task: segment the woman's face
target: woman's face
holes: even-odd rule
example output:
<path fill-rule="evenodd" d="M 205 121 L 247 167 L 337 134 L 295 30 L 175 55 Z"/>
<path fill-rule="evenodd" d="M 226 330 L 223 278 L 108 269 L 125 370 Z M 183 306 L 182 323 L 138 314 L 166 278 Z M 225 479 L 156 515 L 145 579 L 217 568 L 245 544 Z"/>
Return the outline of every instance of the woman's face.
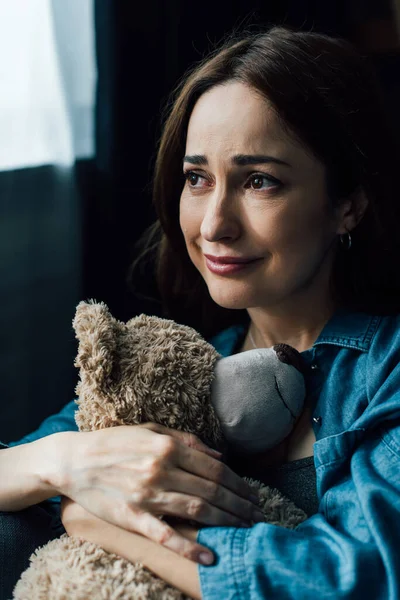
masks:
<path fill-rule="evenodd" d="M 327 196 L 325 167 L 284 129 L 273 109 L 258 93 L 242 83 L 231 82 L 212 89 L 199 98 L 190 117 L 183 168 L 186 178 L 180 201 L 180 223 L 191 260 L 203 277 L 215 302 L 226 308 L 253 308 L 296 303 L 299 298 L 321 286 L 327 289 L 338 232 L 344 234 L 343 218 Z"/>

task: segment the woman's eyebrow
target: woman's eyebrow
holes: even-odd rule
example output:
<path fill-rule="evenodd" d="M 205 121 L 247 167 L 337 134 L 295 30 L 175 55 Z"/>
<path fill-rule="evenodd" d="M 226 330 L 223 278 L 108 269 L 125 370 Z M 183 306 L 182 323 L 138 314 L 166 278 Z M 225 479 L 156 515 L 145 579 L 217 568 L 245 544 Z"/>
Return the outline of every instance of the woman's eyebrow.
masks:
<path fill-rule="evenodd" d="M 275 163 L 280 165 L 291 166 L 290 164 L 280 159 L 271 156 L 265 155 L 248 155 L 240 154 L 233 157 L 232 160 L 233 163 L 239 166 L 255 165 L 260 164 L 271 163 Z"/>
<path fill-rule="evenodd" d="M 183 160 L 184 164 L 186 162 L 199 166 L 201 166 L 208 165 L 208 161 L 205 155 L 186 155 Z"/>
<path fill-rule="evenodd" d="M 235 165 L 240 166 L 256 165 L 259 164 L 273 163 L 290 167 L 291 165 L 285 161 L 271 156 L 265 155 L 251 155 L 239 154 L 232 157 L 232 161 Z M 208 161 L 205 155 L 186 155 L 183 160 L 183 162 L 187 162 L 195 165 L 200 166 L 208 165 Z"/>

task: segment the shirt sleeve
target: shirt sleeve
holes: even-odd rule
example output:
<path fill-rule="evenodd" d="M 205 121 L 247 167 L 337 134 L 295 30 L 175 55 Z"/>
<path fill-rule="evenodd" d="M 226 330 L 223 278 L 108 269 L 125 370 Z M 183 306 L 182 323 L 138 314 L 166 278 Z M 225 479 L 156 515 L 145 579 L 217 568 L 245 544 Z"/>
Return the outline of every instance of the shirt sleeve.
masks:
<path fill-rule="evenodd" d="M 35 431 L 28 434 L 19 440 L 10 442 L 9 447 L 23 444 L 31 442 L 47 436 L 51 434 L 63 431 L 79 431 L 75 421 L 75 413 L 78 407 L 74 400 L 67 404 L 57 413 L 45 419 Z"/>
<path fill-rule="evenodd" d="M 217 558 L 215 564 L 209 567 L 198 565 L 203 600 L 220 600 L 222 591 L 225 600 L 278 598 L 282 600 L 345 599 L 398 600 L 400 596 L 400 573 L 398 556 L 400 545 L 400 370 L 397 359 L 397 364 L 388 376 L 370 400 L 370 404 L 353 429 L 321 440 L 315 444 L 315 463 L 321 484 L 319 513 L 304 522 L 294 531 L 262 523 L 249 529 L 223 528 L 204 528 L 199 531 L 198 541 L 213 550 Z"/>

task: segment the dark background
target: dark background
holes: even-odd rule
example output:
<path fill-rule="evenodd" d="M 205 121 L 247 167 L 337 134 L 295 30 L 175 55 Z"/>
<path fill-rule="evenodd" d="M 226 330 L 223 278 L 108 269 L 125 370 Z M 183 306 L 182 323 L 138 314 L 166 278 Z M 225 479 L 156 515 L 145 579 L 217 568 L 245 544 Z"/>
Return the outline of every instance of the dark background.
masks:
<path fill-rule="evenodd" d="M 77 375 L 73 366 L 76 345 L 71 324 L 76 304 L 82 299 L 93 298 L 106 302 L 116 317 L 126 320 L 142 312 L 162 314 L 157 297 L 152 301 L 135 294 L 135 290 L 154 287 L 151 272 L 144 272 L 128 284 L 128 271 L 135 254 L 135 242 L 154 218 L 151 202 L 151 176 L 161 121 L 161 112 L 170 93 L 189 66 L 198 61 L 231 31 L 280 24 L 342 36 L 351 40 L 374 61 L 383 85 L 394 128 L 400 133 L 398 110 L 400 104 L 399 39 L 395 16 L 395 2 L 362 0 L 323 1 L 270 1 L 249 3 L 204 0 L 196 5 L 183 0 L 148 0 L 140 4 L 129 0 L 95 0 L 95 22 L 98 81 L 96 97 L 96 150 L 94 159 L 76 162 L 74 187 L 69 182 L 60 198 L 59 185 L 55 194 L 55 171 L 51 166 L 0 173 L 1 231 L 0 266 L 1 314 L 0 415 L 0 439 L 5 442 L 18 439 L 73 398 Z"/>

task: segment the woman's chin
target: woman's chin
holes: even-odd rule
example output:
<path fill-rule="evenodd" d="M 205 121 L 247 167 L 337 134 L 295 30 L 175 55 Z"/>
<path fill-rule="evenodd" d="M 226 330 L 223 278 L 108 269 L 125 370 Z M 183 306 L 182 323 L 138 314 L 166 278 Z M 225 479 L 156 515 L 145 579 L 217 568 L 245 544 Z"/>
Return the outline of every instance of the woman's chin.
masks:
<path fill-rule="evenodd" d="M 209 289 L 210 294 L 215 303 L 223 308 L 237 310 L 245 309 L 249 308 L 253 304 L 251 300 L 247 295 L 229 293 L 231 294 L 221 294 L 221 290 L 213 290 Z"/>

